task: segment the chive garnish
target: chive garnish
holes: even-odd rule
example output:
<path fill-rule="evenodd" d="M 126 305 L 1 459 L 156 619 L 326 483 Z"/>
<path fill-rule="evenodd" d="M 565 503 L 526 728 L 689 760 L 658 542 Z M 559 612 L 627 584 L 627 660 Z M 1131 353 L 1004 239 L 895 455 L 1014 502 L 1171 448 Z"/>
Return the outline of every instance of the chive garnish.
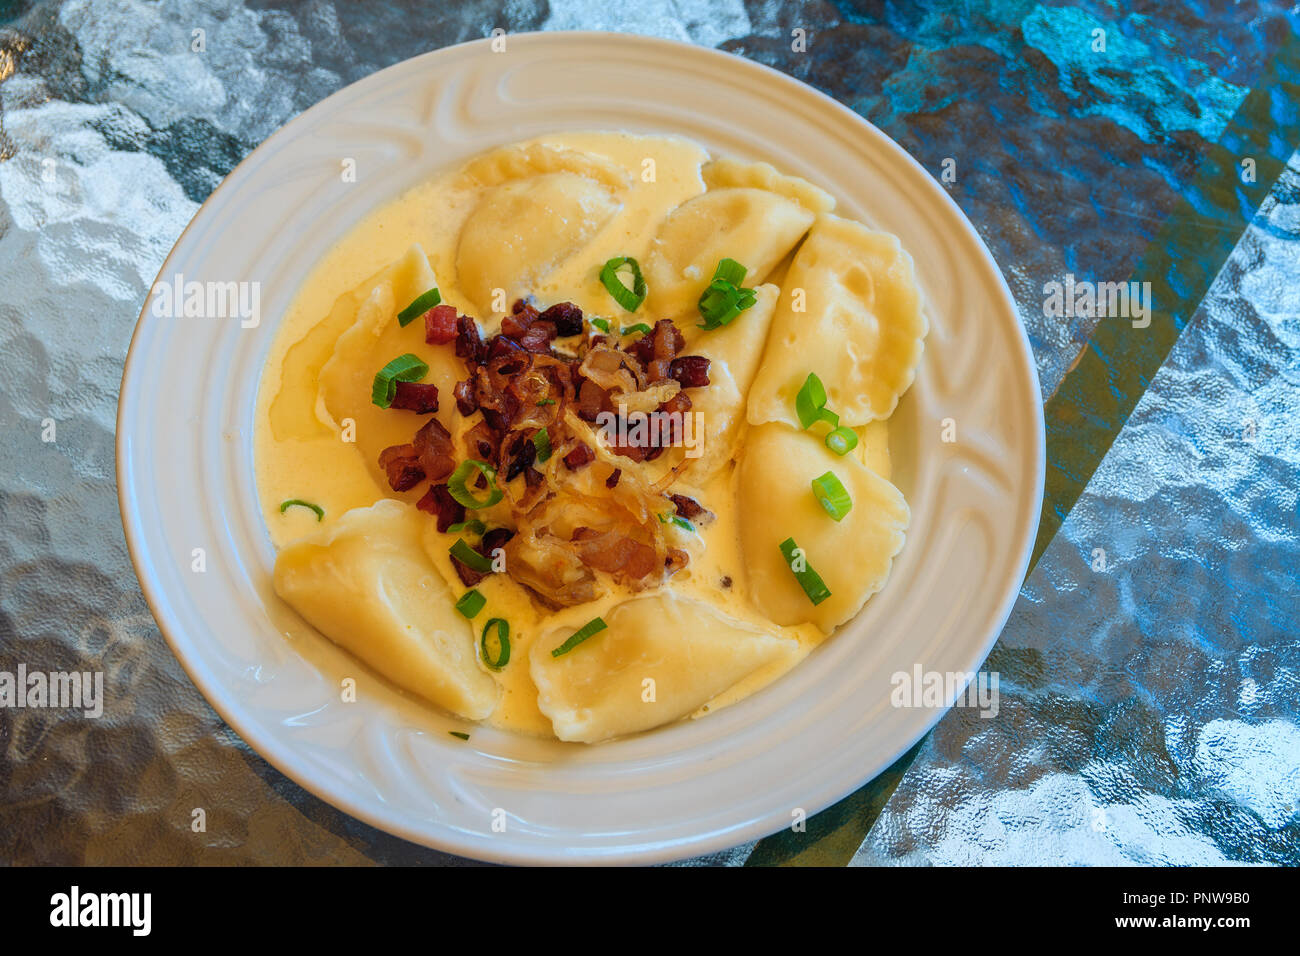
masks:
<path fill-rule="evenodd" d="M 556 401 L 554 399 L 546 398 L 536 402 L 536 406 L 540 407 L 545 406 L 551 405 L 555 405 Z"/>
<path fill-rule="evenodd" d="M 610 320 L 598 317 L 594 317 L 589 319 L 590 324 L 605 333 L 608 333 L 610 328 Z"/>
<path fill-rule="evenodd" d="M 620 306 L 629 312 L 634 312 L 644 300 L 648 291 L 637 260 L 631 257 L 613 257 L 605 263 L 600 272 L 600 282 Z M 630 270 L 633 280 L 633 286 L 629 290 L 618 275 L 621 270 Z"/>
<path fill-rule="evenodd" d="M 456 533 L 463 532 L 481 535 L 486 531 L 486 526 L 482 520 L 475 519 L 465 521 L 451 524 L 447 529 L 449 533 Z"/>
<path fill-rule="evenodd" d="M 818 500 L 829 515 L 838 522 L 852 509 L 852 501 L 847 491 L 836 475 L 829 471 L 812 480 L 811 485 L 814 493 Z"/>
<path fill-rule="evenodd" d="M 447 484 L 448 491 L 455 500 L 466 508 L 476 509 L 489 507 L 499 502 L 505 494 L 495 483 L 496 470 L 482 460 L 468 459 L 460 464 L 450 477 Z M 486 499 L 479 500 L 469 489 L 467 483 L 470 475 L 473 470 L 479 471 L 487 481 L 488 495 Z"/>
<path fill-rule="evenodd" d="M 832 595 L 822 579 L 807 561 L 801 549 L 797 547 L 793 538 L 788 538 L 779 545 L 782 555 L 807 596 L 813 605 L 818 605 Z M 796 570 L 794 566 L 796 562 L 795 551 L 800 551 L 799 557 L 802 561 L 803 570 Z"/>
<path fill-rule="evenodd" d="M 626 326 L 621 329 L 621 335 L 627 335 L 636 333 L 645 334 L 651 333 L 652 329 L 647 323 L 637 323 L 630 326 Z"/>
<path fill-rule="evenodd" d="M 819 420 L 822 420 L 822 413 L 827 402 L 828 398 L 823 384 L 817 375 L 810 372 L 804 383 L 797 394 L 795 402 L 796 412 L 802 428 L 806 430 Z M 832 428 L 838 426 L 838 417 L 836 417 Z"/>
<path fill-rule="evenodd" d="M 543 463 L 548 460 L 552 453 L 552 448 L 547 428 L 543 428 L 534 434 L 533 438 L 533 442 L 535 449 L 535 460 L 539 463 Z"/>
<path fill-rule="evenodd" d="M 485 664 L 493 670 L 501 670 L 510 660 L 511 648 L 509 637 L 510 628 L 508 622 L 500 618 L 493 618 L 486 623 L 483 629 L 480 641 L 481 654 Z M 498 649 L 498 655 L 492 655 L 488 645 L 489 633 L 495 625 L 496 629 L 496 638 Z"/>
<path fill-rule="evenodd" d="M 858 443 L 858 436 L 854 431 L 846 426 L 840 426 L 835 428 L 825 437 L 825 445 L 836 454 L 842 456 L 855 448 Z"/>
<path fill-rule="evenodd" d="M 462 740 L 467 741 L 470 739 L 470 735 L 467 733 L 455 731 L 448 731 L 449 735 L 456 737 Z"/>
<path fill-rule="evenodd" d="M 398 313 L 398 321 L 400 326 L 405 327 L 416 318 L 442 302 L 439 289 L 435 287 L 428 290 L 419 296 L 406 307 Z"/>
<path fill-rule="evenodd" d="M 323 520 L 324 510 L 321 506 L 301 499 L 288 499 L 281 503 L 279 510 L 281 514 L 285 513 L 286 509 L 292 506 L 297 506 L 309 509 L 316 513 L 318 522 Z"/>
<path fill-rule="evenodd" d="M 694 525 L 688 520 L 670 512 L 657 514 L 661 524 L 672 524 L 687 531 L 694 532 Z"/>
<path fill-rule="evenodd" d="M 700 297 L 697 304 L 703 321 L 698 327 L 707 330 L 713 330 L 729 323 L 743 311 L 753 306 L 756 301 L 756 290 L 740 287 L 748 270 L 734 259 L 724 258 L 719 261 L 712 279 Z"/>
<path fill-rule="evenodd" d="M 382 408 L 389 408 L 395 396 L 398 381 L 412 382 L 421 380 L 429 371 L 428 365 L 415 355 L 407 353 L 392 360 L 377 373 L 372 383 L 372 402 Z"/>
<path fill-rule="evenodd" d="M 450 555 L 471 569 L 481 573 L 492 573 L 492 561 L 488 558 L 471 548 L 462 538 L 458 538 L 449 551 Z"/>
<path fill-rule="evenodd" d="M 597 616 L 573 634 L 560 645 L 551 651 L 551 657 L 556 658 L 569 652 L 589 638 L 607 627 L 606 623 Z"/>
<path fill-rule="evenodd" d="M 467 619 L 473 619 L 482 609 L 486 603 L 486 597 L 476 589 L 470 589 L 456 602 L 455 609 Z"/>

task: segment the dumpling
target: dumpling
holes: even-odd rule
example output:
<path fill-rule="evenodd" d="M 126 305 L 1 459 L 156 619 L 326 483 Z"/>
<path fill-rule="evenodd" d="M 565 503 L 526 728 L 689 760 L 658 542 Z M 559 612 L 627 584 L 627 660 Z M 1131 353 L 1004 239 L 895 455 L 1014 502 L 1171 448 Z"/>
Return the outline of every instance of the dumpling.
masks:
<path fill-rule="evenodd" d="M 539 693 L 538 704 L 561 740 L 591 743 L 652 728 L 685 716 L 754 671 L 786 655 L 798 654 L 798 642 L 727 617 L 705 603 L 662 592 L 622 603 L 604 617 L 608 627 L 557 659 L 550 654 L 573 633 L 572 627 L 553 630 L 540 636 L 530 651 L 530 673 Z"/>
<path fill-rule="evenodd" d="M 357 656 L 399 686 L 467 719 L 480 720 L 491 714 L 498 700 L 497 683 L 477 663 L 474 637 L 466 620 L 454 611 L 452 594 L 421 548 L 422 517 L 411 505 L 387 498 L 371 506 L 346 512 L 332 525 L 281 550 L 273 570 L 275 591 L 323 634 Z"/>
<path fill-rule="evenodd" d="M 859 438 L 859 443 L 854 451 L 859 460 L 869 469 L 887 480 L 891 480 L 892 462 L 889 444 L 889 423 L 884 420 L 877 420 L 854 429 Z"/>
<path fill-rule="evenodd" d="M 577 151 L 535 145 L 498 151 L 472 164 L 468 174 L 479 183 L 491 186 L 461 227 L 456 256 L 457 284 L 461 292 L 485 315 L 503 310 L 493 307 L 493 289 L 503 289 L 506 297 L 495 305 L 509 308 L 509 303 L 536 290 L 546 276 L 588 244 L 621 207 L 622 195 L 630 180 L 626 172 L 610 161 Z"/>
<path fill-rule="evenodd" d="M 737 187 L 759 188 L 792 199 L 808 210 L 818 214 L 832 211 L 836 204 L 835 199 L 828 193 L 804 179 L 782 174 L 769 164 L 761 162 L 746 162 L 725 158 L 709 162 L 702 167 L 701 176 L 707 188 L 714 189 Z"/>
<path fill-rule="evenodd" d="M 851 455 L 840 457 L 829 451 L 819 437 L 778 423 L 750 427 L 736 475 L 738 513 L 742 516 L 740 536 L 750 598 L 763 613 L 778 625 L 788 626 L 810 621 L 826 633 L 858 612 L 870 596 L 884 587 L 894 556 L 901 550 L 911 514 L 901 492 Z M 791 537 L 811 568 L 819 573 L 832 595 L 817 606 L 811 603 L 778 547 Z M 828 471 L 833 472 L 849 494 L 853 506 L 840 522 L 832 519 L 816 497 L 810 483 Z"/>
<path fill-rule="evenodd" d="M 913 261 L 893 235 L 874 232 L 858 223 L 823 214 L 795 256 L 788 272 L 761 368 L 749 396 L 748 419 L 752 425 L 776 420 L 798 427 L 794 399 L 810 372 L 816 373 L 827 390 L 829 408 L 838 414 L 842 425 L 855 426 L 889 416 L 912 381 L 922 351 L 927 325 L 914 275 Z M 793 310 L 801 301 L 805 311 Z"/>
<path fill-rule="evenodd" d="M 394 266 L 380 274 L 369 291 L 362 288 L 355 293 L 360 302 L 354 322 L 337 340 L 333 354 L 320 371 L 318 405 L 326 421 L 342 435 L 347 434 L 346 422 L 350 420 L 356 448 L 380 489 L 389 488 L 377 458 L 382 450 L 392 445 L 408 443 L 427 417 L 403 411 L 379 408 L 370 399 L 375 374 L 394 358 L 407 353 L 415 354 L 429 365 L 429 372 L 421 382 L 437 385 L 439 400 L 438 419 L 446 426 L 452 425 L 454 408 L 453 387 L 467 374 L 450 345 L 426 345 L 424 323 L 418 319 L 402 328 L 396 314 L 429 289 L 437 286 L 437 280 L 421 247 L 415 244 Z"/>
<path fill-rule="evenodd" d="M 696 420 L 703 429 L 701 453 L 688 472 L 690 481 L 700 486 L 719 472 L 734 455 L 745 425 L 746 397 L 759 365 L 780 293 L 775 285 L 763 285 L 756 289 L 756 303 L 722 328 L 703 332 L 688 345 L 686 353 L 710 358 L 709 386 L 687 391 L 693 402 L 691 411 L 699 416 Z"/>
<path fill-rule="evenodd" d="M 714 188 L 679 205 L 662 223 L 643 266 L 648 289 L 648 313 L 662 318 L 697 314 L 699 298 L 711 280 L 719 260 L 730 257 L 748 268 L 744 283 L 750 287 L 760 284 L 806 233 L 815 220 L 815 212 L 794 199 L 765 189 L 750 187 Z"/>

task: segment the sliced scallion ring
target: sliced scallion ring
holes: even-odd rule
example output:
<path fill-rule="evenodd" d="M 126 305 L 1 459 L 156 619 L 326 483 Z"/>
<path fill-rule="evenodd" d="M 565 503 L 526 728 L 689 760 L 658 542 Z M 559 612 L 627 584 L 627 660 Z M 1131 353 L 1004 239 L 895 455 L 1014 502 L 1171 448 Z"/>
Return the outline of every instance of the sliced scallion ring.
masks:
<path fill-rule="evenodd" d="M 493 618 L 488 620 L 483 629 L 480 641 L 480 649 L 484 663 L 493 670 L 501 670 L 509 662 L 511 651 L 511 646 L 509 638 L 510 628 L 509 624 L 506 620 L 499 618 Z M 495 627 L 496 633 L 496 642 L 499 650 L 494 656 L 489 649 L 489 634 Z"/>
<path fill-rule="evenodd" d="M 630 326 L 626 326 L 621 329 L 621 335 L 628 335 L 636 333 L 644 334 L 648 334 L 652 332 L 652 327 L 645 323 L 637 323 Z"/>
<path fill-rule="evenodd" d="M 619 305 L 628 312 L 634 312 L 642 304 L 648 291 L 637 260 L 631 257 L 613 257 L 605 263 L 600 272 L 600 280 L 602 284 Z M 618 273 L 625 269 L 631 272 L 633 281 L 632 288 L 628 289 L 623 283 Z"/>
<path fill-rule="evenodd" d="M 456 602 L 455 609 L 467 619 L 473 619 L 482 609 L 486 603 L 486 597 L 476 589 L 470 589 Z"/>
<path fill-rule="evenodd" d="M 825 436 L 825 445 L 836 454 L 842 456 L 853 450 L 858 444 L 858 436 L 852 429 L 846 426 L 838 426 Z"/>
<path fill-rule="evenodd" d="M 833 472 L 829 471 L 811 481 L 812 490 L 820 503 L 829 515 L 838 522 L 852 509 L 852 500 L 844 486 Z"/>
<path fill-rule="evenodd" d="M 721 279 L 736 287 L 740 287 L 747 273 L 747 268 L 737 261 L 730 258 L 723 258 L 718 262 L 713 278 L 715 280 Z"/>
<path fill-rule="evenodd" d="M 468 459 L 460 464 L 447 481 L 448 491 L 457 502 L 467 508 L 476 509 L 488 507 L 497 504 L 505 494 L 495 483 L 495 469 L 483 461 L 472 459 Z M 468 481 L 471 473 L 476 470 L 483 475 L 488 485 L 488 497 L 481 500 L 475 497 L 468 487 Z"/>
<path fill-rule="evenodd" d="M 533 442 L 535 449 L 535 459 L 537 463 L 543 463 L 549 459 L 552 453 L 552 448 L 548 432 L 546 428 L 542 428 L 533 435 Z"/>
<path fill-rule="evenodd" d="M 551 657 L 557 658 L 569 652 L 592 636 L 607 628 L 606 624 L 600 617 L 594 618 L 573 634 L 560 645 L 551 651 Z"/>
<path fill-rule="evenodd" d="M 486 531 L 486 526 L 483 521 L 476 519 L 471 519 L 466 521 L 451 524 L 447 529 L 449 533 L 458 533 L 463 532 L 481 535 Z"/>
<path fill-rule="evenodd" d="M 281 514 L 285 513 L 286 509 L 293 506 L 303 507 L 311 510 L 316 513 L 318 522 L 323 520 L 324 510 L 321 506 L 301 499 L 288 499 L 281 503 L 279 510 Z"/>
<path fill-rule="evenodd" d="M 594 317 L 589 319 L 590 324 L 604 333 L 608 333 L 610 329 L 610 320 L 598 317 Z"/>
<path fill-rule="evenodd" d="M 492 561 L 469 546 L 462 538 L 458 538 L 449 551 L 451 556 L 473 570 L 482 573 L 492 573 Z"/>
<path fill-rule="evenodd" d="M 796 396 L 795 403 L 796 411 L 802 428 L 806 430 L 822 418 L 821 414 L 827 402 L 827 394 L 822 382 L 814 372 L 809 374 Z M 838 425 L 837 417 L 834 425 Z"/>
<path fill-rule="evenodd" d="M 406 307 L 398 313 L 398 321 L 400 326 L 405 327 L 418 317 L 441 303 L 441 298 L 439 289 L 435 287 L 430 289 L 419 296 Z"/>
<path fill-rule="evenodd" d="M 794 566 L 796 562 L 795 550 L 802 552 L 795 543 L 793 538 L 788 538 L 778 545 L 788 567 L 790 567 L 798 582 L 813 605 L 818 605 L 831 596 L 831 592 L 822 579 L 807 561 L 806 556 L 802 558 L 803 570 L 796 570 Z"/>
<path fill-rule="evenodd" d="M 423 378 L 429 371 L 428 365 L 416 355 L 408 353 L 389 361 L 376 375 L 372 385 L 372 402 L 382 408 L 389 408 L 395 396 L 398 382 L 415 382 Z"/>

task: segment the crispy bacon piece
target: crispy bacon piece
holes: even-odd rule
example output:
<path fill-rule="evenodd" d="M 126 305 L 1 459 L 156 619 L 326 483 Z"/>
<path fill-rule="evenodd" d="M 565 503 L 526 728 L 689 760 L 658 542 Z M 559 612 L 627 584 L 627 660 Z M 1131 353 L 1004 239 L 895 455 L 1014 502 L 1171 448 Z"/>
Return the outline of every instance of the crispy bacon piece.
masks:
<path fill-rule="evenodd" d="M 570 470 L 575 470 L 589 463 L 595 459 L 595 454 L 594 450 L 584 443 L 579 443 L 574 449 L 564 456 L 563 460 L 566 467 Z"/>
<path fill-rule="evenodd" d="M 436 418 L 430 418 L 414 437 L 412 445 L 419 459 L 420 464 L 426 476 L 435 481 L 444 478 L 456 468 L 455 452 L 449 432 Z"/>
<path fill-rule="evenodd" d="M 425 471 L 419 459 L 419 454 L 413 444 L 389 446 L 381 452 L 379 458 L 379 465 L 385 469 L 390 486 L 394 491 L 403 492 L 413 487 L 425 478 Z"/>
<path fill-rule="evenodd" d="M 669 367 L 669 377 L 679 382 L 683 388 L 700 387 L 708 386 L 710 382 L 709 375 L 710 361 L 707 357 L 690 355 L 677 357 L 672 360 Z"/>
<path fill-rule="evenodd" d="M 499 437 L 484 420 L 474 425 L 466 435 L 466 444 L 471 453 L 484 462 L 492 462 L 496 460 L 498 453 Z"/>
<path fill-rule="evenodd" d="M 601 411 L 613 411 L 613 406 L 607 391 L 590 379 L 583 379 L 579 391 L 577 405 L 577 413 L 584 421 L 595 421 Z"/>
<path fill-rule="evenodd" d="M 390 406 L 391 408 L 410 411 L 421 414 L 437 412 L 439 407 L 437 385 L 427 383 L 397 381 L 395 394 Z"/>
<path fill-rule="evenodd" d="M 606 479 L 605 484 L 607 488 L 612 489 L 617 486 L 622 475 L 622 469 L 614 469 Z"/>
<path fill-rule="evenodd" d="M 464 417 L 468 417 L 478 410 L 478 403 L 474 388 L 472 378 L 457 383 L 453 389 L 453 396 L 456 402 L 458 412 Z"/>
<path fill-rule="evenodd" d="M 670 365 L 685 344 L 683 336 L 671 319 L 660 319 L 655 325 L 651 332 L 643 334 L 641 338 L 630 346 L 628 350 L 637 358 L 645 370 L 646 381 L 650 384 L 655 384 L 668 378 Z"/>
<path fill-rule="evenodd" d="M 676 515 L 689 520 L 699 520 L 704 523 L 713 520 L 715 515 L 703 506 L 695 499 L 685 495 L 673 493 L 666 496 L 674 503 Z"/>
<path fill-rule="evenodd" d="M 452 524 L 460 523 L 465 520 L 465 507 L 452 497 L 446 484 L 432 484 L 415 506 L 421 510 L 437 517 L 437 530 L 445 533 Z"/>
<path fill-rule="evenodd" d="M 441 304 L 424 313 L 426 344 L 437 345 L 445 344 L 452 341 L 457 337 L 458 329 L 457 311 L 453 306 L 446 304 Z"/>
<path fill-rule="evenodd" d="M 570 302 L 560 302 L 552 305 L 540 314 L 540 320 L 553 323 L 557 336 L 563 338 L 581 334 L 583 327 L 583 314 L 580 308 Z"/>
<path fill-rule="evenodd" d="M 458 357 L 469 362 L 478 363 L 482 361 L 484 350 L 483 340 L 477 322 L 471 317 L 462 315 L 457 318 L 457 328 L 455 352 Z"/>

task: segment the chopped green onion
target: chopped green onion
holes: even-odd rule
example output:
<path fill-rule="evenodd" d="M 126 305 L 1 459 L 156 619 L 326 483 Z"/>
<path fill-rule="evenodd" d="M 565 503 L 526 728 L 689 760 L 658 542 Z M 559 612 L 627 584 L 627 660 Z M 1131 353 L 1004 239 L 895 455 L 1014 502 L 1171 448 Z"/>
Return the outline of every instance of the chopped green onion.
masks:
<path fill-rule="evenodd" d="M 670 512 L 657 514 L 661 524 L 672 524 L 687 531 L 694 532 L 694 526 L 689 520 Z"/>
<path fill-rule="evenodd" d="M 486 603 L 486 597 L 476 589 L 471 589 L 464 594 L 455 605 L 455 609 L 467 619 L 473 619 L 482 609 Z"/>
<path fill-rule="evenodd" d="M 631 257 L 616 257 L 607 261 L 600 271 L 600 281 L 617 303 L 628 312 L 634 312 L 644 300 L 648 291 L 637 260 Z M 631 270 L 633 285 L 630 290 L 624 285 L 618 274 L 623 269 Z"/>
<path fill-rule="evenodd" d="M 485 462 L 474 459 L 468 459 L 460 464 L 450 477 L 447 484 L 448 491 L 455 500 L 466 508 L 475 509 L 489 507 L 496 504 L 504 497 L 504 493 L 495 483 L 495 470 Z M 487 482 L 489 492 L 487 499 L 479 500 L 469 489 L 467 483 L 471 472 L 476 469 L 483 475 Z"/>
<path fill-rule="evenodd" d="M 560 645 L 551 651 L 551 656 L 557 658 L 567 653 L 589 638 L 607 627 L 606 623 L 597 616 L 573 634 Z"/>
<path fill-rule="evenodd" d="M 699 327 L 706 330 L 711 330 L 728 324 L 743 311 L 753 306 L 756 301 L 756 290 L 740 287 L 748 269 L 734 259 L 724 258 L 719 261 L 711 282 L 698 299 L 698 309 L 704 321 Z"/>
<path fill-rule="evenodd" d="M 797 394 L 795 402 L 796 410 L 802 428 L 806 430 L 818 421 L 823 419 L 821 414 L 827 402 L 827 395 L 823 384 L 816 374 L 810 372 L 804 383 Z M 838 426 L 838 418 L 836 417 L 832 427 Z"/>
<path fill-rule="evenodd" d="M 589 323 L 603 332 L 608 333 L 610 328 L 610 321 L 607 319 L 597 317 L 589 318 Z"/>
<path fill-rule="evenodd" d="M 556 401 L 554 399 L 546 398 L 536 402 L 536 406 L 540 407 L 545 406 L 551 405 L 555 405 Z"/>
<path fill-rule="evenodd" d="M 852 501 L 847 491 L 836 475 L 829 471 L 824 474 L 812 480 L 811 485 L 815 495 L 826 511 L 835 521 L 839 521 L 852 509 Z"/>
<path fill-rule="evenodd" d="M 465 532 L 473 534 L 483 534 L 486 530 L 486 526 L 483 521 L 476 519 L 473 519 L 462 522 L 450 524 L 447 530 L 453 533 Z"/>
<path fill-rule="evenodd" d="M 850 428 L 846 426 L 839 426 L 828 433 L 825 439 L 826 446 L 836 454 L 842 456 L 846 454 L 857 446 L 859 440 L 857 434 Z"/>
<path fill-rule="evenodd" d="M 417 356 L 407 353 L 392 360 L 377 373 L 372 383 L 372 402 L 382 408 L 389 408 L 396 394 L 396 386 L 399 381 L 407 382 L 420 381 L 429 371 L 429 366 Z"/>
<path fill-rule="evenodd" d="M 398 313 L 398 321 L 400 326 L 405 327 L 416 318 L 441 303 L 441 298 L 439 289 L 435 287 L 430 289 L 416 298 L 405 308 Z"/>
<path fill-rule="evenodd" d="M 635 333 L 647 334 L 652 332 L 652 328 L 646 323 L 637 323 L 630 326 L 626 326 L 621 329 L 621 335 L 627 335 Z"/>
<path fill-rule="evenodd" d="M 448 731 L 449 735 L 456 737 L 462 740 L 467 741 L 470 739 L 470 735 L 467 733 L 455 731 Z"/>
<path fill-rule="evenodd" d="M 544 427 L 535 433 L 533 437 L 533 443 L 536 451 L 535 460 L 539 463 L 543 463 L 549 459 L 552 453 L 552 448 L 547 429 Z"/>
<path fill-rule="evenodd" d="M 721 279 L 739 288 L 747 273 L 747 268 L 734 259 L 724 258 L 718 262 L 713 278 L 715 280 Z"/>
<path fill-rule="evenodd" d="M 484 663 L 493 670 L 500 670 L 509 662 L 511 651 L 511 646 L 509 638 L 510 628 L 506 620 L 499 618 L 493 618 L 486 623 L 483 629 L 480 642 L 480 647 Z M 496 625 L 498 654 L 494 656 L 490 653 L 488 643 L 489 632 Z"/>
<path fill-rule="evenodd" d="M 316 513 L 318 522 L 323 520 L 324 510 L 321 506 L 315 504 L 301 499 L 289 499 L 281 503 L 279 510 L 282 515 L 290 506 L 300 506 L 311 510 Z"/>
<path fill-rule="evenodd" d="M 492 573 L 492 560 L 471 548 L 462 538 L 458 538 L 456 542 L 449 550 L 451 556 L 473 570 L 483 573 Z"/>
<path fill-rule="evenodd" d="M 802 553 L 802 549 L 797 548 L 793 538 L 788 538 L 779 545 L 782 555 L 807 596 L 813 605 L 817 605 L 830 597 L 831 593 L 822 579 L 803 556 L 804 570 L 798 570 L 794 569 L 795 557 L 794 552 L 798 550 Z"/>

